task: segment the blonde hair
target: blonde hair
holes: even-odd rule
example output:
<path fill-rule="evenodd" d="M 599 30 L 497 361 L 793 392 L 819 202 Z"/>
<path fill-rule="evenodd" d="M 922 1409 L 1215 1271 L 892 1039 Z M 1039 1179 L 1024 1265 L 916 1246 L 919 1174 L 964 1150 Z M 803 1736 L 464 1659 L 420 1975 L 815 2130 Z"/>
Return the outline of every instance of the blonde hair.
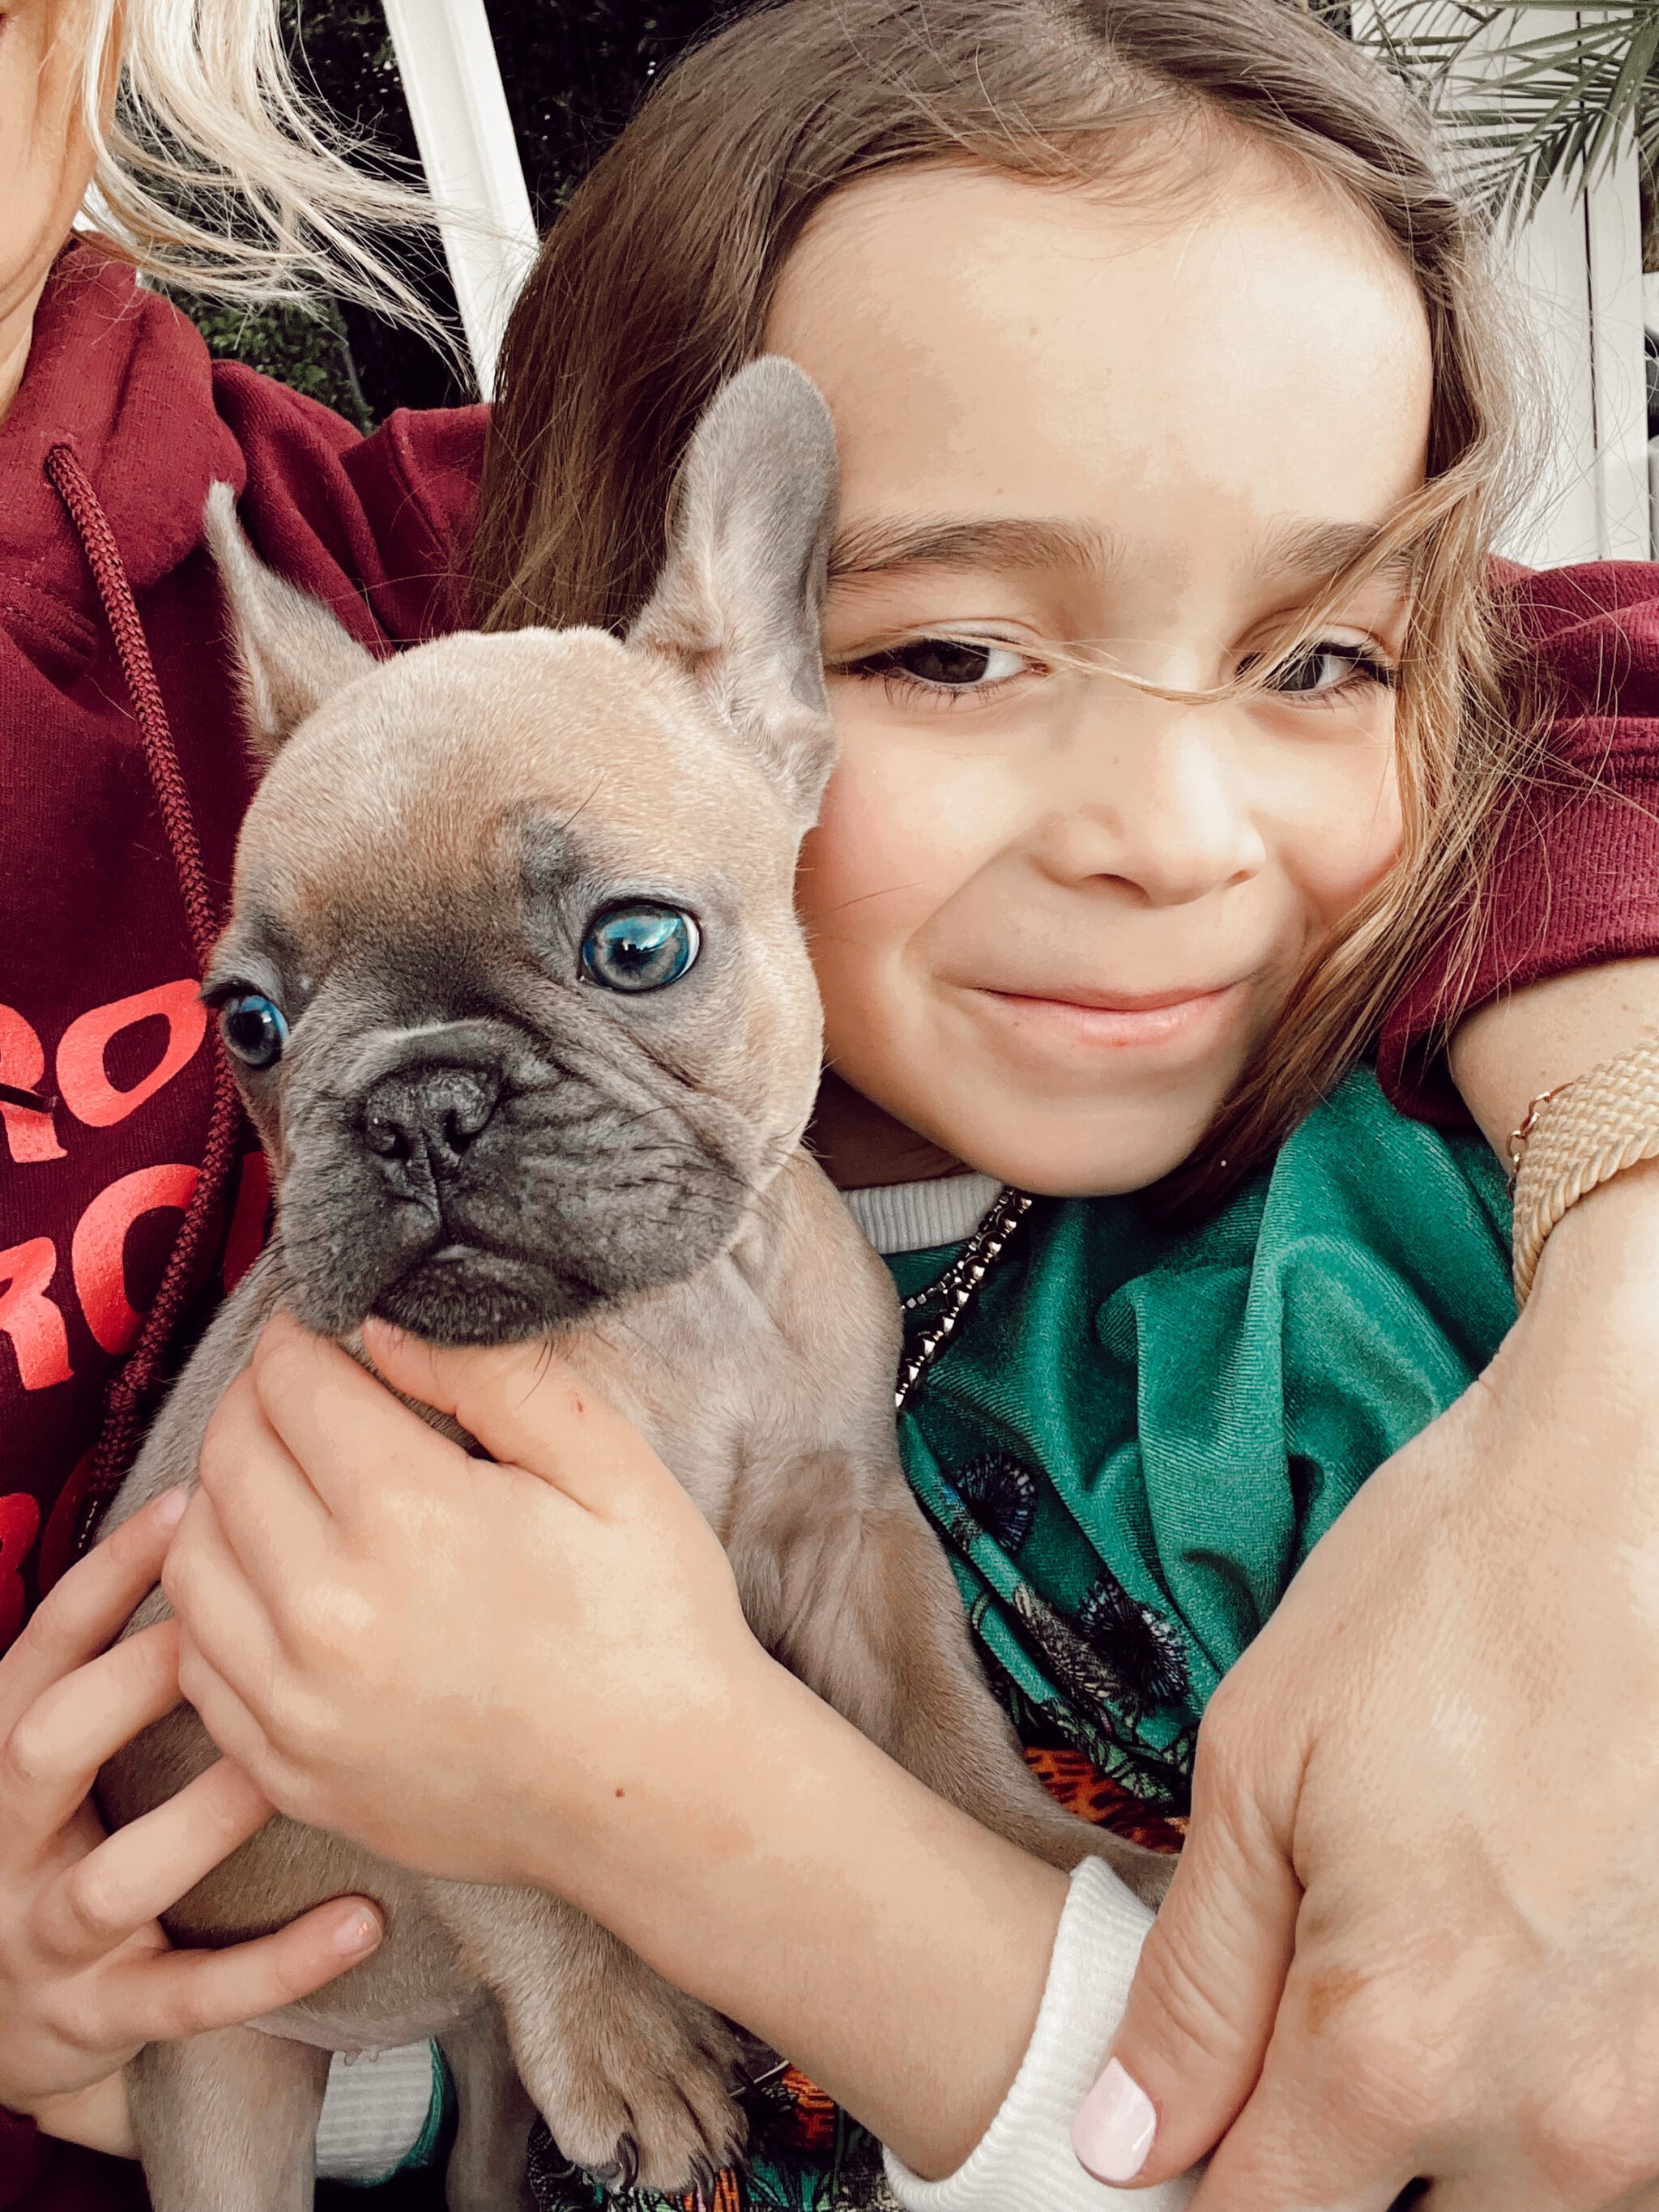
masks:
<path fill-rule="evenodd" d="M 383 158 L 366 167 L 362 149 L 305 100 L 295 84 L 282 37 L 278 0 L 85 0 L 82 118 L 97 162 L 82 220 L 143 274 L 222 302 L 314 304 L 319 292 L 362 305 L 418 330 L 453 356 L 453 339 L 391 252 L 371 241 L 377 231 L 432 252 L 437 210 L 423 190 L 397 177 Z"/>
<path fill-rule="evenodd" d="M 1505 376 L 1512 346 L 1487 270 L 1482 222 L 1446 182 L 1427 120 L 1380 66 L 1310 15 L 1273 0 L 788 0 L 725 28 L 663 79 L 554 224 L 513 317 L 501 356 L 476 553 L 479 599 L 493 627 L 542 622 L 623 625 L 642 602 L 662 552 L 675 471 L 696 416 L 725 378 L 760 349 L 778 273 L 817 210 L 854 179 L 912 163 L 967 162 L 1066 188 L 1139 179 L 1207 131 L 1266 148 L 1364 213 L 1414 276 L 1431 332 L 1434 382 L 1426 485 L 1368 556 L 1334 581 L 1326 603 L 1376 562 L 1407 549 L 1415 586 L 1397 703 L 1397 750 L 1405 826 L 1399 860 L 1310 961 L 1254 1066 L 1194 1157 L 1161 1194 L 1172 1208 L 1207 1209 L 1267 1156 L 1364 1052 L 1437 939 L 1472 943 L 1496 841 L 1532 756 L 1531 726 L 1506 690 L 1486 562 L 1510 477 L 1516 410 Z M 1310 642 L 1327 606 L 1297 625 Z"/>

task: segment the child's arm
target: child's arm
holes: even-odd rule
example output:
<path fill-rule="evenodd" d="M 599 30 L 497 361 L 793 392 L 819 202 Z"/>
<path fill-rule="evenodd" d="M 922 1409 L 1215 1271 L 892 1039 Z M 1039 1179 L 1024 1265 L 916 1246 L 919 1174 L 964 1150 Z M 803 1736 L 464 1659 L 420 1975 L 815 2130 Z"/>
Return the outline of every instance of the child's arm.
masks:
<path fill-rule="evenodd" d="M 120 2069 L 143 2043 L 253 2018 L 329 1981 L 374 1948 L 380 1920 L 362 1899 L 334 1900 L 270 1937 L 214 1952 L 174 1952 L 155 1918 L 268 1819 L 270 1807 L 243 1773 L 224 1762 L 116 1838 L 104 1840 L 88 1792 L 100 1765 L 121 1744 L 178 1702 L 175 1631 L 167 1623 L 106 1650 L 155 1577 L 183 1500 L 159 1499 L 64 1576 L 0 1662 L 0 2105 L 34 2117 L 46 2131 L 119 2154 L 132 2154 Z"/>
<path fill-rule="evenodd" d="M 1127 1993 L 1153 1915 L 1097 1860 L 1088 1860 L 1074 1874 L 1051 1958 L 1039 2016 L 1016 2078 L 1000 2111 L 964 2163 L 940 2181 L 924 2181 L 887 2152 L 889 2181 L 908 2212 L 1100 2212 L 1107 2205 L 1167 2212 L 1188 2203 L 1195 2183 L 1188 2178 L 1133 2195 L 1100 2185 L 1079 2160 L 1093 2160 L 1092 2145 L 1075 2124 L 1122 2015 Z"/>
<path fill-rule="evenodd" d="M 473 1460 L 424 1425 L 343 1354 L 279 1320 L 216 1416 L 202 1454 L 203 1487 L 174 1542 L 163 1581 L 185 1627 L 180 1675 L 207 1726 L 290 1810 L 426 1870 L 475 1880 L 530 1881 L 559 1891 L 601 1919 L 659 1971 L 783 2050 L 926 2177 L 951 2174 L 980 2142 L 1014 2080 L 1037 2015 L 1066 1881 L 934 1797 L 769 1657 L 749 1634 L 726 1557 L 689 1498 L 634 1431 L 532 1347 L 440 1353 L 369 1328 L 373 1358 L 394 1386 L 452 1411 L 501 1463 Z M 1114 1936 L 1137 1942 L 1146 1917 L 1126 1899 Z"/>

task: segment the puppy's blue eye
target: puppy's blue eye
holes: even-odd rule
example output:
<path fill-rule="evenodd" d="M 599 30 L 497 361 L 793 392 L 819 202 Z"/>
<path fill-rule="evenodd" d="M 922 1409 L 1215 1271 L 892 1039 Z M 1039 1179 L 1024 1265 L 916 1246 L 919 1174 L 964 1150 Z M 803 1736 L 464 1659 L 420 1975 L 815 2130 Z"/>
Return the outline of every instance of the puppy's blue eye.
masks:
<path fill-rule="evenodd" d="M 287 1022 L 276 1004 L 264 994 L 248 992 L 228 1001 L 221 1011 L 221 1024 L 225 1043 L 233 1057 L 251 1069 L 262 1070 L 273 1066 L 280 1057 L 289 1033 Z"/>
<path fill-rule="evenodd" d="M 694 917 L 680 910 L 652 902 L 641 901 L 611 907 L 594 919 L 580 949 L 583 969 L 596 983 L 618 992 L 641 993 L 659 989 L 679 980 L 694 963 L 700 948 L 700 933 Z"/>

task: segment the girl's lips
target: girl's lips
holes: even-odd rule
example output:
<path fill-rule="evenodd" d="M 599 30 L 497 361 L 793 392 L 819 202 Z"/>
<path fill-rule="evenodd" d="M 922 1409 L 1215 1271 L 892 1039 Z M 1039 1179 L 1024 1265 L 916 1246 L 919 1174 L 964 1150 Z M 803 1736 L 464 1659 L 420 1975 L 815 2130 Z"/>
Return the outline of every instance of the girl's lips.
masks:
<path fill-rule="evenodd" d="M 979 988 L 974 995 L 1014 1025 L 1038 1033 L 1108 1047 L 1154 1047 L 1164 1044 L 1206 1042 L 1242 999 L 1244 985 L 1235 983 L 1200 994 L 1151 994 L 1135 1000 L 1120 994 L 1108 1002 L 1105 994 L 1060 998 Z"/>

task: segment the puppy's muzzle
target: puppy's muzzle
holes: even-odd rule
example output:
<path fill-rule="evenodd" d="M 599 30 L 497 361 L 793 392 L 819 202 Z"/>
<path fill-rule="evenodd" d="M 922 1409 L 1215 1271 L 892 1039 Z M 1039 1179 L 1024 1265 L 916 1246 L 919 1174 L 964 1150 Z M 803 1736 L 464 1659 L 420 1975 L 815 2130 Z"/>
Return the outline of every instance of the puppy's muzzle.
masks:
<path fill-rule="evenodd" d="M 364 1096 L 359 1127 L 361 1139 L 391 1188 L 399 1196 L 423 1195 L 456 1177 L 472 1146 L 491 1121 L 501 1095 L 501 1079 L 494 1070 L 477 1066 L 437 1065 L 403 1066 L 380 1077 Z"/>

